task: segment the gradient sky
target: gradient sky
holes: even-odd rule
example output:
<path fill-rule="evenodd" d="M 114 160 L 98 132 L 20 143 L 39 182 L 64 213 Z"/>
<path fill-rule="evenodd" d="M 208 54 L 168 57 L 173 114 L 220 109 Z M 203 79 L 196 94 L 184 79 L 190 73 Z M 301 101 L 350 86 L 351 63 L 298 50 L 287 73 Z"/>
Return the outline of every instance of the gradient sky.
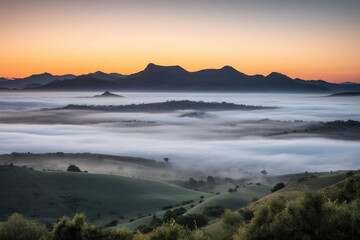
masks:
<path fill-rule="evenodd" d="M 34 73 L 47 72 L 58 74 L 70 73 L 79 74 L 91 72 L 98 70 L 128 74 L 142 70 L 150 62 L 163 65 L 180 65 L 191 71 L 207 68 L 219 68 L 225 65 L 230 65 L 247 74 L 268 74 L 273 71 L 281 72 L 293 77 L 308 79 L 323 79 L 336 82 L 351 81 L 360 82 L 360 0 L 354 0 L 182 0 L 30 0 L 0 0 L 0 77 L 23 77 Z"/>

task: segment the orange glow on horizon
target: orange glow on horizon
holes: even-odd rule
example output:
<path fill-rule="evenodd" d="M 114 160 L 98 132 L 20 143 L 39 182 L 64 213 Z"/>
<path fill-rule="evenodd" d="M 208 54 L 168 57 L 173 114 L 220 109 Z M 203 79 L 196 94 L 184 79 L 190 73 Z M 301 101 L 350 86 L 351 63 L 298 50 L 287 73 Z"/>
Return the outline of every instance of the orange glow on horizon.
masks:
<path fill-rule="evenodd" d="M 319 13 L 315 12 L 305 18 L 303 14 L 292 12 L 290 17 L 284 15 L 288 10 L 281 14 L 268 13 L 268 9 L 257 9 L 246 9 L 247 5 L 234 10 L 225 6 L 200 8 L 188 5 L 171 6 L 161 1 L 163 5 L 143 7 L 134 3 L 111 5 L 101 4 L 96 1 L 85 6 L 72 5 L 72 0 L 61 5 L 61 1 L 55 6 L 46 4 L 30 6 L 11 5 L 1 8 L 0 2 L 0 77 L 11 78 L 19 78 L 48 71 L 54 75 L 71 74 L 78 75 L 96 71 L 113 72 L 128 74 L 142 71 L 149 62 L 161 65 L 179 65 L 190 71 L 195 71 L 208 68 L 220 68 L 225 65 L 229 65 L 246 74 L 261 74 L 266 75 L 274 71 L 283 73 L 293 78 L 312 79 L 321 79 L 333 82 L 343 82 L 347 81 L 360 82 L 360 32 L 359 15 L 347 13 L 342 18 L 336 15 L 340 11 Z"/>

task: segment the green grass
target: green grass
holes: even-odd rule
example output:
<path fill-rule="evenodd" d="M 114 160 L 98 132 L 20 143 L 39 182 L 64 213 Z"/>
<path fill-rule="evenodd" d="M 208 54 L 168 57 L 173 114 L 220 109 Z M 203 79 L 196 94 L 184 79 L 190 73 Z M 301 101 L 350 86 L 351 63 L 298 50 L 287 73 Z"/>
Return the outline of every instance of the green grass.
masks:
<path fill-rule="evenodd" d="M 204 201 L 188 211 L 187 213 L 195 213 L 202 214 L 206 206 L 214 206 L 218 205 L 226 208 L 234 210 L 239 209 L 251 203 L 253 197 L 260 198 L 265 196 L 271 193 L 270 191 L 271 187 L 270 185 L 264 185 L 266 184 L 258 185 L 253 184 L 251 185 L 246 185 L 245 187 L 241 187 L 235 192 L 230 193 L 224 190 L 234 186 L 230 184 L 226 184 L 226 187 L 222 186 L 217 186 L 217 190 L 223 189 L 221 194 L 213 196 L 204 200 Z"/>
<path fill-rule="evenodd" d="M 207 197 L 211 195 L 183 188 L 173 185 L 161 182 L 118 176 L 96 174 L 61 172 L 44 172 L 12 166 L 0 166 L 0 220 L 3 220 L 13 213 L 18 212 L 45 223 L 53 223 L 58 218 L 64 215 L 72 215 L 78 212 L 84 212 L 87 216 L 89 222 L 100 224 L 105 224 L 115 219 L 122 223 L 128 222 L 128 220 L 132 218 L 136 219 L 159 211 L 165 206 L 170 205 L 175 206 L 189 200 L 198 200 L 202 194 Z"/>
<path fill-rule="evenodd" d="M 264 197 L 254 203 L 246 204 L 236 209 L 239 209 L 245 207 L 253 211 L 255 211 L 258 206 L 262 204 L 266 201 L 272 198 L 281 196 L 288 200 L 292 200 L 300 196 L 304 191 L 311 190 L 318 190 L 335 187 L 343 182 L 347 177 L 345 172 L 336 172 L 334 173 L 318 173 L 300 174 L 286 175 L 277 177 L 270 179 L 273 183 L 282 181 L 284 182 L 291 181 L 286 187 L 280 190 L 270 194 L 263 195 Z M 219 239 L 224 235 L 224 230 L 221 224 L 221 221 L 217 220 L 206 226 L 203 230 L 208 237 L 212 240 Z M 212 197 L 207 200 L 209 202 L 216 197 Z M 258 187 L 255 185 L 251 185 L 246 188 L 253 187 Z M 264 187 L 268 187 L 271 185 L 264 185 L 260 185 Z M 271 187 L 267 189 L 270 192 Z M 301 181 L 298 181 L 300 177 Z M 223 195 L 219 195 L 220 198 Z"/>

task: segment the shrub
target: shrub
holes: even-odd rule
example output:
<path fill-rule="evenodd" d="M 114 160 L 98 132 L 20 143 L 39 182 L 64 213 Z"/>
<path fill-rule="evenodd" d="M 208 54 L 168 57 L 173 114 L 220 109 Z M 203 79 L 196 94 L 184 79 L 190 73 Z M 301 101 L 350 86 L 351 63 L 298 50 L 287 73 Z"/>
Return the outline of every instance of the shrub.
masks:
<path fill-rule="evenodd" d="M 279 183 L 277 183 L 271 190 L 271 192 L 274 192 L 279 190 L 285 187 L 285 184 L 281 182 Z"/>
<path fill-rule="evenodd" d="M 6 222 L 0 224 L 0 240 L 35 240 L 44 239 L 48 234 L 45 225 L 41 224 L 37 222 L 24 217 L 20 214 L 16 213 L 11 215 Z"/>
<path fill-rule="evenodd" d="M 52 233 L 53 240 L 82 240 L 82 232 L 86 226 L 85 218 L 85 214 L 77 214 L 71 219 L 68 217 L 63 217 L 56 223 L 55 223 L 53 228 Z"/>
<path fill-rule="evenodd" d="M 110 231 L 109 238 L 106 240 L 132 240 L 133 238 L 133 234 L 129 229 L 121 228 L 119 229 L 118 229 Z"/>
<path fill-rule="evenodd" d="M 169 221 L 171 222 L 166 223 L 161 226 L 157 228 L 152 232 L 150 234 L 150 240 L 188 240 L 189 238 L 189 234 L 184 227 L 178 224 L 173 220 Z"/>
<path fill-rule="evenodd" d="M 218 206 L 206 206 L 203 212 L 204 215 L 214 217 L 221 217 L 223 214 L 225 210 L 225 208 L 217 205 Z"/>
<path fill-rule="evenodd" d="M 204 232 L 200 230 L 197 230 L 193 232 L 192 231 L 191 240 L 208 240 L 209 238 L 205 236 Z"/>
<path fill-rule="evenodd" d="M 71 164 L 73 165 L 70 165 L 67 169 L 68 172 L 81 172 L 80 168 L 75 165 Z"/>
<path fill-rule="evenodd" d="M 244 222 L 244 220 L 240 213 L 238 212 L 234 212 L 228 209 L 226 209 L 222 217 L 221 221 L 222 227 L 226 230 L 227 236 L 228 234 L 227 239 L 231 239 L 231 238 L 233 235 Z"/>
<path fill-rule="evenodd" d="M 164 222 L 168 221 L 172 219 L 176 220 L 177 218 L 186 212 L 186 209 L 182 207 L 178 208 L 177 208 L 171 211 L 172 210 L 167 210 L 164 215 L 163 220 Z"/>
<path fill-rule="evenodd" d="M 181 216 L 175 221 L 179 224 L 191 230 L 202 227 L 208 224 L 208 220 L 207 220 L 206 216 L 198 214 L 187 214 L 189 215 Z"/>

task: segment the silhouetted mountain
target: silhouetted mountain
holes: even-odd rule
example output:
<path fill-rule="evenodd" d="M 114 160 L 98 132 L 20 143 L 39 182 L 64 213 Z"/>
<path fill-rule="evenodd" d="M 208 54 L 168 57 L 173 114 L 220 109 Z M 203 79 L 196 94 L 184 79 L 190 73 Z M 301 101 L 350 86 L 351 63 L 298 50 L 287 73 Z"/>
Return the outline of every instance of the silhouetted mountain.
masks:
<path fill-rule="evenodd" d="M 122 89 L 153 90 L 189 91 L 241 91 L 264 92 L 331 92 L 325 87 L 310 85 L 303 83 L 299 83 L 284 75 L 277 73 L 273 73 L 265 77 L 261 75 L 250 76 L 240 72 L 230 66 L 226 66 L 220 69 L 208 69 L 195 72 L 189 72 L 178 66 L 172 66 L 166 67 L 153 64 L 149 64 L 144 71 L 130 75 L 123 80 L 118 82 Z"/>
<path fill-rule="evenodd" d="M 76 76 L 72 75 L 68 74 L 68 75 L 55 76 L 49 73 L 44 73 L 42 74 L 38 74 L 32 75 L 28 77 L 19 79 L 9 80 L 1 82 L 0 83 L 0 88 L 17 89 L 29 88 L 33 88 L 40 87 L 51 82 L 55 80 L 61 80 L 74 78 Z"/>
<path fill-rule="evenodd" d="M 161 66 L 150 63 L 144 70 L 127 76 L 113 73 L 109 74 L 101 72 L 92 73 L 78 77 L 74 77 L 70 80 L 57 81 L 35 88 L 39 90 L 75 90 L 79 91 L 84 90 L 114 90 L 159 91 L 221 91 L 244 92 L 294 92 L 317 93 L 354 91 L 360 91 L 360 84 L 339 84 L 329 83 L 321 80 L 313 81 L 315 80 L 307 81 L 300 79 L 293 79 L 280 73 L 273 72 L 267 76 L 259 75 L 247 75 L 238 71 L 230 66 L 226 66 L 219 69 L 207 69 L 194 72 L 190 72 L 179 66 Z M 0 82 L 0 87 L 8 87 L 4 85 Z M 28 82 L 26 86 L 30 86 Z"/>
<path fill-rule="evenodd" d="M 324 87 L 329 89 L 334 92 L 339 92 L 356 91 L 360 91 L 360 84 L 353 83 L 341 84 L 330 83 L 323 80 L 308 80 L 296 79 L 294 80 L 300 83 L 305 83 L 309 85 L 318 86 Z"/>
<path fill-rule="evenodd" d="M 124 78 L 125 76 L 121 74 L 115 73 L 106 73 L 99 71 L 92 73 L 82 76 L 86 76 L 102 80 L 115 81 Z"/>
<path fill-rule="evenodd" d="M 330 95 L 329 97 L 349 97 L 360 96 L 360 92 L 341 92 L 343 93 L 338 93 Z"/>
<path fill-rule="evenodd" d="M 118 97 L 123 98 L 123 96 L 111 93 L 112 92 L 106 91 L 102 94 L 100 95 L 96 95 L 93 97 L 97 98 L 101 98 L 114 97 Z"/>
<path fill-rule="evenodd" d="M 39 88 L 38 89 L 44 90 L 55 91 L 59 90 L 64 91 L 69 91 L 96 90 L 100 90 L 117 89 L 118 87 L 118 83 L 113 81 L 105 80 L 98 79 L 84 75 L 72 79 L 62 80 L 64 81 L 57 80 Z"/>

